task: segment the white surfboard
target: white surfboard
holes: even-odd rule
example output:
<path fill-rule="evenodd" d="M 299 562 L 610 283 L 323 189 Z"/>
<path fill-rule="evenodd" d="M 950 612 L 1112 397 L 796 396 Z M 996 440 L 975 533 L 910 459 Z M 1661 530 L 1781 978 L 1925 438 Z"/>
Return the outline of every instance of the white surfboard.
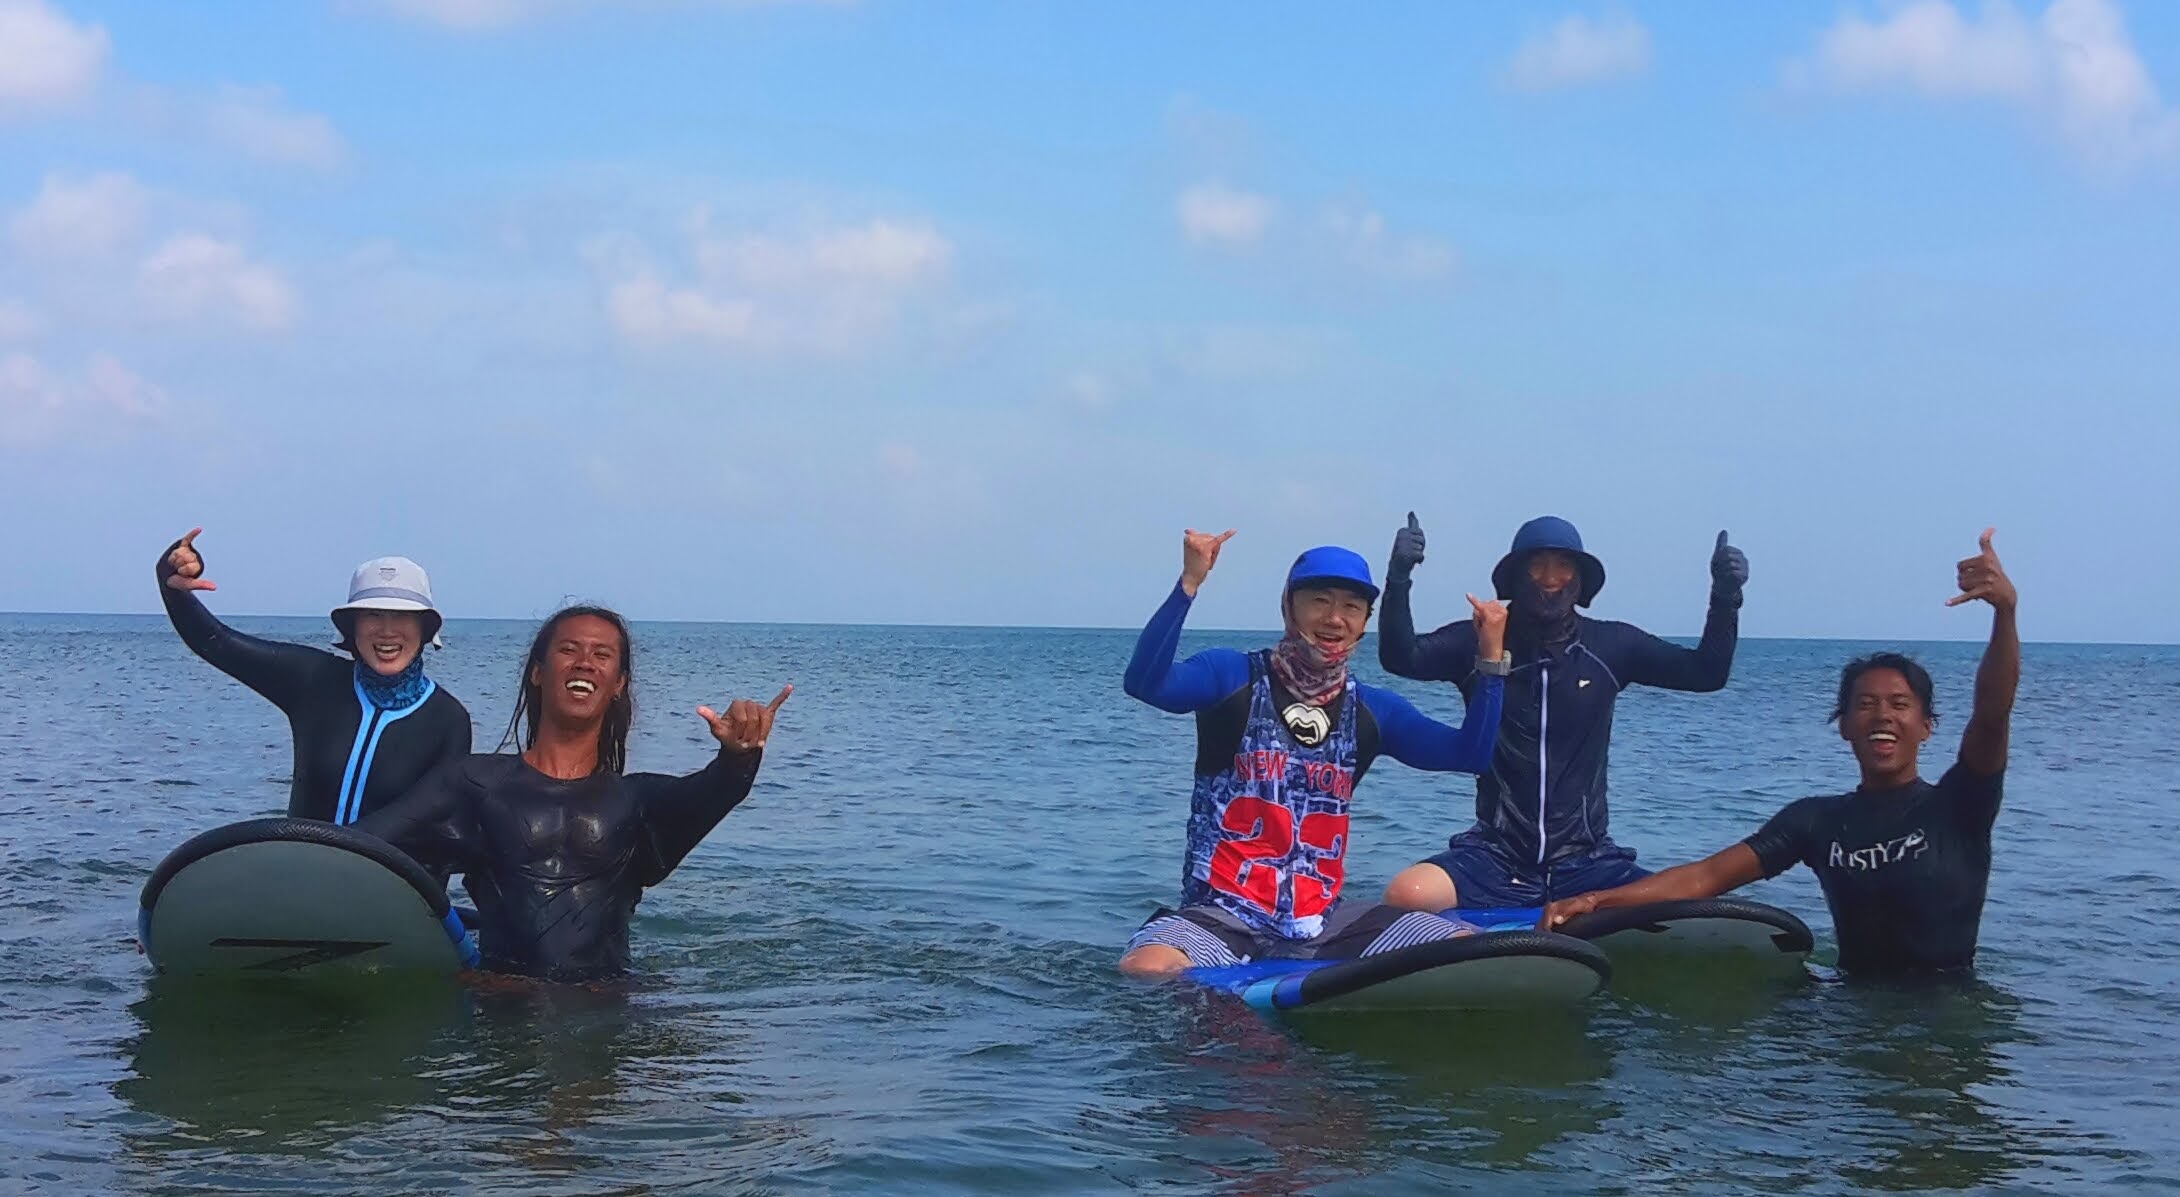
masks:
<path fill-rule="evenodd" d="M 138 941 L 156 969 L 164 974 L 285 974 L 404 969 L 448 974 L 476 963 L 475 942 L 451 908 L 441 884 L 413 860 L 385 842 L 352 829 L 314 821 L 274 817 L 235 824 L 198 835 L 174 851 L 154 871 L 142 894 Z"/>

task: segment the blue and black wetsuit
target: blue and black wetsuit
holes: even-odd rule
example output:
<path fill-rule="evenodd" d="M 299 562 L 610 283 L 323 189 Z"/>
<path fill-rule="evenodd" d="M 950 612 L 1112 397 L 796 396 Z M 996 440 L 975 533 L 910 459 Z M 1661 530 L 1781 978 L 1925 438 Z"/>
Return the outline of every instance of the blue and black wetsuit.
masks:
<path fill-rule="evenodd" d="M 1549 637 L 1527 631 L 1518 606 L 1508 632 L 1513 667 L 1505 682 L 1505 710 L 1490 767 L 1476 781 L 1476 824 L 1450 838 L 1447 853 L 1430 859 L 1452 876 L 1461 908 L 1524 906 L 1627 883 L 1647 874 L 1609 835 L 1607 792 L 1608 752 L 1617 695 L 1633 684 L 1687 692 L 1715 692 L 1727 683 L 1738 638 L 1738 595 L 1712 601 L 1699 645 L 1678 647 L 1629 624 L 1572 615 Z M 1379 646 L 1381 666 L 1398 677 L 1454 682 L 1468 696 L 1497 679 L 1476 674 L 1476 629 L 1466 620 L 1416 635 L 1410 605 L 1412 582 L 1395 576 L 1385 584 Z"/>
<path fill-rule="evenodd" d="M 1124 679 L 1127 694 L 1164 711 L 1197 715 L 1198 743 L 1180 909 L 1154 915 L 1129 946 L 1161 943 L 1182 949 L 1194 964 L 1223 964 L 1265 955 L 1358 954 L 1452 935 L 1457 928 L 1433 915 L 1395 927 L 1401 911 L 1338 911 L 1344 877 L 1352 791 L 1381 752 L 1419 769 L 1477 772 L 1488 766 L 1500 712 L 1500 679 L 1490 678 L 1470 692 L 1464 724 L 1458 729 L 1437 723 L 1397 694 L 1349 679 L 1336 700 L 1316 706 L 1286 691 L 1269 666 L 1269 654 L 1212 648 L 1176 664 L 1174 659 L 1191 596 L 1177 586 L 1143 632 Z"/>
<path fill-rule="evenodd" d="M 750 792 L 763 752 L 722 750 L 706 768 L 688 776 L 599 772 L 576 780 L 557 780 L 535 770 L 518 754 L 482 754 L 465 757 L 432 773 L 415 790 L 359 822 L 358 828 L 397 845 L 429 869 L 460 873 L 477 906 L 479 942 L 486 968 L 565 981 L 625 973 L 630 963 L 629 933 L 633 912 L 645 888 L 658 884 Z"/>
<path fill-rule="evenodd" d="M 463 704 L 423 674 L 421 654 L 403 675 L 387 679 L 358 662 L 303 645 L 265 640 L 235 631 L 218 621 L 193 593 L 166 585 L 171 569 L 163 552 L 157 570 L 159 594 L 174 627 L 191 651 L 272 702 L 290 719 L 293 759 L 288 815 L 346 824 L 403 793 L 442 762 L 465 757 L 471 749 L 472 723 Z"/>

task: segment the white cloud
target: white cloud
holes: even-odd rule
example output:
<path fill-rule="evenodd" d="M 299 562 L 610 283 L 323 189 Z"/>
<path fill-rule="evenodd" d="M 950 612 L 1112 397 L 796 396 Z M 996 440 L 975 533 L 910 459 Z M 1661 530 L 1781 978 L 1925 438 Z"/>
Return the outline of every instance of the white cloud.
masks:
<path fill-rule="evenodd" d="M 1214 384 L 1258 384 L 1290 381 L 1322 372 L 1338 354 L 1349 347 L 1350 339 L 1346 333 L 1317 327 L 1294 325 L 1234 325 L 1211 326 L 1186 332 L 1173 342 L 1167 357 L 1172 368 L 1191 381 Z"/>
<path fill-rule="evenodd" d="M 1788 82 L 1845 93 L 1907 90 L 1935 98 L 2010 102 L 2048 122 L 2069 145 L 2094 167 L 2116 173 L 2180 156 L 2180 115 L 2166 106 L 2130 40 L 2119 12 L 2106 0 L 2053 0 L 2033 24 L 2003 0 L 1994 0 L 1972 19 L 1946 0 L 1916 0 L 1879 21 L 1849 13 L 1823 34 L 1811 59 L 1788 66 Z"/>
<path fill-rule="evenodd" d="M 455 29 L 471 30 L 492 28 L 515 23 L 543 7 L 537 0 L 384 0 L 384 7 L 402 16 Z"/>
<path fill-rule="evenodd" d="M 209 137 L 256 159 L 320 170 L 333 170 L 346 159 L 347 145 L 329 120 L 321 115 L 286 109 L 281 91 L 275 87 L 246 88 L 231 85 L 223 86 L 213 98 L 204 103 L 200 119 Z"/>
<path fill-rule="evenodd" d="M 135 239 L 141 230 L 148 205 L 147 192 L 136 180 L 125 174 L 107 172 L 79 180 L 57 174 L 47 174 L 35 199 L 11 218 L 8 231 L 15 244 L 26 254 L 45 258 L 72 259 L 103 257 L 119 251 Z"/>
<path fill-rule="evenodd" d="M 1185 236 L 1193 243 L 1245 245 L 1259 241 L 1269 227 L 1274 215 L 1274 205 L 1270 198 L 1233 189 L 1216 181 L 1192 185 L 1182 191 L 1176 202 L 1176 213 Z"/>
<path fill-rule="evenodd" d="M 297 302 L 289 285 L 276 269 L 251 261 L 239 244 L 196 233 L 174 236 L 147 257 L 138 268 L 137 281 L 141 293 L 163 314 L 182 319 L 206 317 L 231 321 L 262 332 L 283 328 L 293 321 Z"/>
<path fill-rule="evenodd" d="M 985 479 L 969 459 L 935 460 L 915 444 L 893 440 L 878 447 L 874 477 L 881 484 L 885 517 L 896 526 L 921 531 L 957 529 L 961 518 L 986 506 L 988 495 Z M 949 449 L 958 454 L 958 444 Z"/>
<path fill-rule="evenodd" d="M 1062 393 L 1071 405 L 1085 414 L 1102 415 L 1110 411 L 1115 399 L 1115 385 L 1103 375 L 1081 370 L 1071 375 L 1062 382 Z"/>
<path fill-rule="evenodd" d="M 459 31 L 474 32 L 504 28 L 550 13 L 617 5 L 632 6 L 641 0 L 375 0 L 375 6 L 410 19 Z M 719 7 L 751 7 L 766 3 L 783 3 L 791 0 L 647 0 L 652 7 L 673 3 L 695 4 L 704 3 Z M 820 3 L 841 3 L 845 0 L 807 0 Z"/>
<path fill-rule="evenodd" d="M 96 85 L 109 50 L 109 41 L 103 27 L 76 25 L 42 0 L 0 0 L 0 116 L 63 106 L 86 97 Z"/>
<path fill-rule="evenodd" d="M 949 273 L 954 250 L 950 242 L 927 223 L 878 217 L 859 224 L 813 227 L 795 235 L 744 232 L 714 233 L 708 213 L 700 210 L 692 220 L 693 283 L 677 284 L 664 278 L 638 244 L 622 238 L 595 244 L 592 255 L 607 279 L 607 307 L 617 329 L 626 339 L 647 345 L 689 340 L 737 351 L 844 353 L 860 351 L 892 330 L 910 298 L 933 287 Z"/>
<path fill-rule="evenodd" d="M 1542 91 L 1624 80 L 1646 74 L 1651 64 L 1651 42 L 1648 30 L 1629 15 L 1613 14 L 1594 21 L 1580 15 L 1568 16 L 1523 42 L 1508 69 L 1508 83 L 1521 90 Z"/>
<path fill-rule="evenodd" d="M 161 389 L 142 380 L 108 355 L 94 356 L 79 373 L 56 372 L 32 355 L 18 351 L 0 355 L 0 446 L 27 447 L 42 445 L 71 434 L 103 435 L 117 428 L 156 419 L 166 406 L 167 397 Z"/>
<path fill-rule="evenodd" d="M 0 298 L 0 343 L 27 341 L 36 337 L 42 329 L 42 322 L 35 311 L 19 300 Z"/>
<path fill-rule="evenodd" d="M 607 304 L 617 329 L 630 340 L 653 344 L 681 340 L 694 340 L 756 348 L 760 340 L 770 342 L 773 338 L 759 334 L 757 307 L 752 301 L 716 298 L 693 288 L 672 288 L 645 269 L 610 285 Z"/>
<path fill-rule="evenodd" d="M 1426 282 L 1450 275 L 1458 260 L 1454 247 L 1437 239 L 1418 235 L 1388 236 L 1382 213 L 1360 205 L 1334 205 L 1328 209 L 1324 221 L 1345 262 L 1367 273 L 1389 279 Z"/>

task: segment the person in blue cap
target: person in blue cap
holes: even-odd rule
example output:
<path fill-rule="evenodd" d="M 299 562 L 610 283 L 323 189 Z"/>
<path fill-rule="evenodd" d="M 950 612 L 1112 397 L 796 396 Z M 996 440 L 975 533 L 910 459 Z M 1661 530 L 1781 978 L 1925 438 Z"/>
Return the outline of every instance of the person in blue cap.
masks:
<path fill-rule="evenodd" d="M 1605 583 L 1605 569 L 1566 519 L 1546 515 L 1524 523 L 1492 575 L 1496 593 L 1509 607 L 1506 655 L 1481 639 L 1477 626 L 1464 620 L 1418 636 L 1411 613 L 1412 570 L 1424 560 L 1424 536 L 1413 512 L 1396 536 L 1388 571 L 1379 649 L 1381 666 L 1399 677 L 1453 682 L 1469 695 L 1505 670 L 1505 712 L 1492 761 L 1476 782 L 1476 823 L 1449 838 L 1447 850 L 1398 873 L 1384 894 L 1387 904 L 1414 911 L 1538 906 L 1562 897 L 1625 884 L 1647 875 L 1631 852 L 1610 839 L 1607 802 L 1607 761 L 1616 697 L 1627 686 L 1644 685 L 1685 692 L 1716 692 L 1728 682 L 1748 561 L 1721 530 L 1713 550 L 1708 613 L 1700 642 L 1693 650 L 1677 646 L 1630 625 L 1583 616 Z"/>
<path fill-rule="evenodd" d="M 1192 966 L 1224 966 L 1266 957 L 1328 959 L 1367 955 L 1466 933 L 1474 928 L 1433 914 L 1342 904 L 1352 792 L 1380 753 L 1426 770 L 1480 772 L 1488 766 L 1499 724 L 1502 678 L 1486 675 L 1470 688 L 1461 728 L 1435 723 L 1397 694 L 1357 682 L 1348 667 L 1380 593 L 1363 558 L 1345 548 L 1318 547 L 1301 554 L 1290 568 L 1282 597 L 1284 636 L 1273 648 L 1250 653 L 1214 648 L 1174 662 L 1185 615 L 1233 530 L 1217 535 L 1187 531 L 1181 578 L 1141 635 L 1123 681 L 1126 694 L 1166 712 L 1196 715 L 1198 741 L 1180 906 L 1155 913 L 1130 940 L 1118 967 L 1133 976 L 1169 976 Z M 1508 619 L 1503 605 L 1471 597 L 1476 641 L 1496 660 Z"/>

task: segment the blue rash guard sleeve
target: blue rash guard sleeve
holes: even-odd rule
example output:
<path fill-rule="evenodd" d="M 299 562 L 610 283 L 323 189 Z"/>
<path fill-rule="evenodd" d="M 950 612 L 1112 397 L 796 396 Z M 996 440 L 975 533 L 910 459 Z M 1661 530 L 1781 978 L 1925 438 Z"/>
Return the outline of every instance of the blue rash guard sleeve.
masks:
<path fill-rule="evenodd" d="M 1380 730 L 1382 751 L 1409 766 L 1430 771 L 1482 774 L 1489 769 L 1498 735 L 1503 707 L 1504 678 L 1489 674 L 1481 679 L 1468 698 L 1463 723 L 1456 729 L 1431 719 L 1398 693 L 1370 686 L 1358 686 L 1360 699 L 1376 719 Z"/>
<path fill-rule="evenodd" d="M 1128 696 L 1170 713 L 1185 714 L 1208 708 L 1250 683 L 1248 656 L 1232 649 L 1209 649 L 1176 664 L 1174 659 L 1183 625 L 1193 599 L 1177 584 L 1142 632 L 1124 677 L 1124 689 Z"/>

